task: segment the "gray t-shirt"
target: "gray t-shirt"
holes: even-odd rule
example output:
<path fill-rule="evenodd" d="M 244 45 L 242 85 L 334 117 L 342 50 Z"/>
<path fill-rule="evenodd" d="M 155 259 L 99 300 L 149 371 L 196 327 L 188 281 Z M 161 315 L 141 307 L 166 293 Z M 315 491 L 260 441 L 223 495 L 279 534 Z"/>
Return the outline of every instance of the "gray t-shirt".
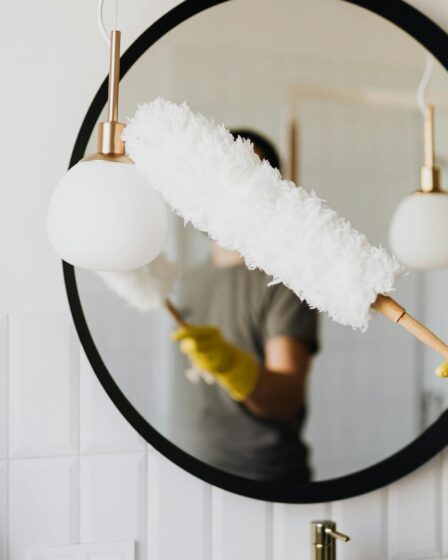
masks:
<path fill-rule="evenodd" d="M 233 401 L 219 385 L 191 384 L 182 373 L 189 367 L 188 361 L 178 351 L 178 359 L 172 387 L 173 391 L 171 438 L 184 450 L 207 463 L 232 473 L 260 480 L 292 479 L 303 482 L 309 479 L 310 473 L 307 461 L 307 447 L 299 440 L 305 414 L 304 409 L 298 410 L 296 422 L 289 424 L 259 418 L 249 412 L 243 404 Z M 288 289 L 281 284 L 269 287 L 270 278 L 259 270 L 248 270 L 244 265 L 227 268 L 217 268 L 211 265 L 206 265 L 189 274 L 182 284 L 180 303 L 182 314 L 187 321 L 196 324 L 216 325 L 228 340 L 254 355 L 260 363 L 264 363 L 264 348 L 266 340 L 281 335 L 295 337 L 306 345 L 312 354 L 317 351 L 317 313 L 300 300 Z"/>

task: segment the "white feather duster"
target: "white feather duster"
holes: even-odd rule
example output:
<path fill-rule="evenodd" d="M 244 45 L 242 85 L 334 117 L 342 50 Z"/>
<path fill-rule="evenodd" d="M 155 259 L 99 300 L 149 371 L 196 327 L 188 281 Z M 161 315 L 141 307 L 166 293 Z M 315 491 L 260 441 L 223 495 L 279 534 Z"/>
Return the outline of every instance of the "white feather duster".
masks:
<path fill-rule="evenodd" d="M 153 261 L 143 267 L 127 271 L 114 272 L 106 271 L 96 271 L 96 273 L 110 290 L 123 300 L 131 307 L 141 312 L 153 311 L 167 306 L 167 300 L 170 306 L 174 307 L 170 300 L 174 282 L 177 278 L 176 264 L 166 259 L 165 255 L 161 254 Z M 215 378 L 209 372 L 200 370 L 194 367 L 186 369 L 185 374 L 188 380 L 194 383 L 202 380 L 209 384 L 214 384 Z"/>
<path fill-rule="evenodd" d="M 243 256 L 248 267 L 261 269 L 290 288 L 311 306 L 328 313 L 336 322 L 365 330 L 371 316 L 371 306 L 378 294 L 392 293 L 396 281 L 405 270 L 384 249 L 372 246 L 363 234 L 353 229 L 348 221 L 341 218 L 313 193 L 282 179 L 280 172 L 258 158 L 249 142 L 234 138 L 226 128 L 194 112 L 185 104 L 180 106 L 162 99 L 158 99 L 149 104 L 141 106 L 126 128 L 123 136 L 130 156 L 152 185 L 177 213 L 200 230 L 205 231 L 223 247 L 239 251 Z"/>
<path fill-rule="evenodd" d="M 119 272 L 102 272 L 98 271 L 97 274 L 104 282 L 108 288 L 126 302 L 132 307 L 142 312 L 152 311 L 163 306 L 166 299 L 170 297 L 176 276 L 176 269 L 175 264 L 167 260 L 165 256 L 161 253 L 156 259 L 145 266 L 134 270 Z"/>

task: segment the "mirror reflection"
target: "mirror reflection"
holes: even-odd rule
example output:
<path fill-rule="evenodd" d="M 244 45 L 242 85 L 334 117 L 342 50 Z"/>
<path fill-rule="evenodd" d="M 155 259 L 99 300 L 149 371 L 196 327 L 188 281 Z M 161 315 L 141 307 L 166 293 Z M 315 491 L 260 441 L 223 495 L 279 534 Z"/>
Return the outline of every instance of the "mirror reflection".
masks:
<path fill-rule="evenodd" d="M 433 375 L 439 358 L 399 329 L 377 316 L 366 333 L 354 332 L 317 313 L 281 284 L 270 285 L 271 279 L 259 270 L 248 270 L 238 254 L 224 249 L 171 213 L 166 251 L 150 268 L 120 277 L 77 269 L 78 289 L 89 329 L 105 365 L 129 401 L 161 434 L 190 454 L 220 469 L 253 479 L 307 481 L 334 478 L 371 466 L 401 449 L 423 432 L 447 406 L 448 387 Z M 428 55 L 420 45 L 390 23 L 358 7 L 338 0 L 235 0 L 204 11 L 167 34 L 140 59 L 121 83 L 121 112 L 132 116 L 138 103 L 162 96 L 177 102 L 187 101 L 191 107 L 225 124 L 234 135 L 250 139 L 257 154 L 301 186 L 314 191 L 376 244 L 387 246 L 390 220 L 399 202 L 418 187 L 423 155 L 423 121 L 415 95 Z M 399 285 L 399 300 L 442 335 L 448 328 L 445 270 L 409 274 Z M 435 105 L 437 158 L 445 185 L 448 124 L 446 97 L 448 83 L 444 69 L 436 61 L 425 96 Z M 162 303 L 168 294 L 179 314 L 175 320 Z M 162 281 L 164 295 L 154 300 L 154 274 Z"/>

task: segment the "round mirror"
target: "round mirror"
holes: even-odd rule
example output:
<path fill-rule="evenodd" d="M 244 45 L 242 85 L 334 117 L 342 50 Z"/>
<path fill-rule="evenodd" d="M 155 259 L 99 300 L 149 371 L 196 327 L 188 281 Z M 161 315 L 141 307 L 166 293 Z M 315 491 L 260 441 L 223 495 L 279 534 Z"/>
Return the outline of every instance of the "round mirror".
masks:
<path fill-rule="evenodd" d="M 230 346 L 256 362 L 263 373 L 244 397 L 235 398 L 234 386 L 192 366 L 181 331 L 163 305 L 152 304 L 143 286 L 124 278 L 119 295 L 108 276 L 65 266 L 69 296 L 82 342 L 99 378 L 123 413 L 153 445 L 196 475 L 230 490 L 260 498 L 287 501 L 317 501 L 345 497 L 376 488 L 410 471 L 444 445 L 441 428 L 448 399 L 448 384 L 433 375 L 439 358 L 382 317 L 374 317 L 366 334 L 340 326 L 311 308 L 282 285 L 269 286 L 271 279 L 259 270 L 248 270 L 239 255 L 225 250 L 171 213 L 165 257 L 176 272 L 170 295 L 187 325 L 204 328 L 188 338 L 203 352 L 202 335 L 220 360 Z M 120 101 L 122 118 L 134 115 L 137 104 L 159 96 L 183 103 L 226 125 L 233 133 L 250 139 L 257 153 L 300 185 L 317 193 L 375 244 L 387 246 L 391 216 L 402 198 L 418 188 L 419 169 L 423 159 L 423 119 L 416 100 L 416 92 L 429 52 L 403 28 L 417 29 L 426 42 L 448 47 L 445 34 L 409 6 L 398 3 L 394 10 L 384 7 L 402 28 L 354 3 L 335 0 L 231 0 L 203 10 L 188 1 L 166 16 L 124 58 L 125 76 L 121 82 Z M 441 334 L 448 332 L 447 270 L 410 274 L 398 283 L 397 300 Z M 435 106 L 437 156 L 445 185 L 448 156 L 448 79 L 444 67 L 436 60 L 426 96 Z M 91 136 L 87 152 L 95 150 L 97 114 L 90 112 L 81 134 L 81 143 Z M 243 379 L 249 366 L 243 361 Z"/>

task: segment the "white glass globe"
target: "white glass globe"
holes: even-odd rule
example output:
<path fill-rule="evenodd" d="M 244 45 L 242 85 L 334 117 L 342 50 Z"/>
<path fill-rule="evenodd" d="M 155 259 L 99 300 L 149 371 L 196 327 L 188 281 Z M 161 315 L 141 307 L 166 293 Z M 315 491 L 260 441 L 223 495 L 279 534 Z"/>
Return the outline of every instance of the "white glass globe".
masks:
<path fill-rule="evenodd" d="M 48 210 L 47 223 L 48 236 L 53 247 L 63 260 L 71 264 L 82 268 L 105 271 L 119 271 L 135 269 L 145 265 L 157 257 L 163 247 L 167 230 L 167 221 L 165 205 L 161 197 L 148 183 L 133 164 L 99 160 L 79 162 L 67 172 L 53 193 Z"/>
<path fill-rule="evenodd" d="M 390 240 L 391 248 L 398 260 L 410 269 L 419 270 L 425 270 L 439 268 L 448 266 L 448 193 L 440 192 L 433 192 L 427 193 L 417 192 L 408 196 L 400 203 L 393 216 L 390 228 Z"/>

